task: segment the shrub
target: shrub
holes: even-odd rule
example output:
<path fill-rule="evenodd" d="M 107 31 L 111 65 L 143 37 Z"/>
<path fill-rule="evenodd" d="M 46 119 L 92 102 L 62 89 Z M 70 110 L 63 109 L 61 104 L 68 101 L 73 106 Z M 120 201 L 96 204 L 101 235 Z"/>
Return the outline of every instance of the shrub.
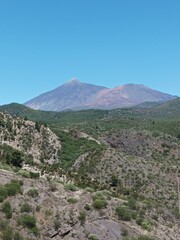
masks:
<path fill-rule="evenodd" d="M 22 167 L 23 157 L 23 153 L 21 151 L 13 149 L 12 153 L 11 154 L 11 161 L 10 162 L 13 166 L 21 168 Z"/>
<path fill-rule="evenodd" d="M 146 235 L 142 236 L 144 235 L 140 236 L 139 236 L 137 240 L 152 240 L 154 239 L 148 236 L 144 236 Z"/>
<path fill-rule="evenodd" d="M 7 197 L 7 191 L 5 187 L 4 186 L 0 186 L 0 202 L 3 202 Z"/>
<path fill-rule="evenodd" d="M 21 233 L 17 232 L 14 234 L 14 240 L 24 240 L 24 238 L 19 234 Z"/>
<path fill-rule="evenodd" d="M 36 211 L 39 212 L 40 212 L 41 207 L 39 206 L 41 205 L 37 205 L 36 207 Z"/>
<path fill-rule="evenodd" d="M 102 199 L 98 198 L 94 200 L 93 203 L 93 207 L 97 209 L 101 209 L 106 207 L 108 203 L 107 202 L 105 199 Z"/>
<path fill-rule="evenodd" d="M 102 191 L 98 191 L 94 194 L 93 199 L 93 207 L 97 209 L 101 209 L 106 207 L 108 203 L 107 202 L 104 196 L 104 193 Z"/>
<path fill-rule="evenodd" d="M 65 190 L 76 191 L 79 189 L 74 185 L 72 184 L 65 184 L 64 187 Z"/>
<path fill-rule="evenodd" d="M 91 208 L 89 204 L 85 204 L 84 209 L 88 211 L 92 209 Z"/>
<path fill-rule="evenodd" d="M 27 212 L 27 213 L 32 211 L 32 207 L 27 203 L 25 203 L 21 205 L 21 209 L 20 210 L 23 214 L 23 212 Z"/>
<path fill-rule="evenodd" d="M 55 183 L 50 183 L 49 188 L 50 186 L 50 191 L 54 192 L 57 191 L 57 187 Z"/>
<path fill-rule="evenodd" d="M 21 191 L 22 181 L 20 180 L 21 181 L 17 180 L 13 180 L 9 183 L 5 184 L 5 186 L 4 186 L 6 190 L 8 196 L 14 196 L 19 193 L 21 193 Z"/>
<path fill-rule="evenodd" d="M 68 201 L 67 199 L 68 203 L 73 204 L 77 203 L 79 201 L 77 199 L 72 197 L 73 198 L 69 198 Z"/>
<path fill-rule="evenodd" d="M 128 236 L 128 230 L 124 227 L 123 226 L 121 230 L 122 232 L 122 236 Z"/>
<path fill-rule="evenodd" d="M 30 178 L 35 179 L 39 178 L 40 174 L 37 172 L 29 172 Z"/>
<path fill-rule="evenodd" d="M 28 196 L 33 197 L 33 198 L 38 196 L 38 190 L 36 188 L 32 188 L 28 190 L 27 194 Z"/>
<path fill-rule="evenodd" d="M 135 199 L 131 197 L 128 202 L 128 205 L 130 209 L 135 210 L 136 210 L 137 206 L 136 205 L 136 200 Z"/>
<path fill-rule="evenodd" d="M 3 220 L 0 218 L 0 231 L 5 230 L 7 226 L 7 222 Z"/>
<path fill-rule="evenodd" d="M 111 184 L 109 184 L 113 187 L 114 187 L 118 186 L 119 180 L 117 176 L 113 175 L 111 177 Z"/>
<path fill-rule="evenodd" d="M 23 226 L 27 228 L 32 229 L 36 227 L 36 221 L 35 217 L 27 214 L 25 214 L 21 216 L 19 220 L 19 223 Z"/>
<path fill-rule="evenodd" d="M 89 240 L 98 240 L 98 239 L 97 235 L 93 234 L 90 234 L 88 237 Z"/>
<path fill-rule="evenodd" d="M 18 173 L 22 176 L 26 178 L 30 178 L 30 173 L 28 171 L 24 170 L 21 169 L 21 171 L 20 169 Z"/>
<path fill-rule="evenodd" d="M 51 217 L 52 213 L 51 209 L 46 209 L 44 213 L 45 213 L 46 220 L 50 215 Z"/>
<path fill-rule="evenodd" d="M 116 212 L 121 220 L 128 221 L 130 221 L 132 217 L 132 215 L 130 211 L 127 207 L 128 206 L 123 205 L 122 206 L 118 206 L 116 209 Z"/>
<path fill-rule="evenodd" d="M 54 228 L 56 232 L 59 228 L 60 228 L 61 224 L 59 220 L 60 219 L 56 219 L 55 221 L 54 219 Z"/>
<path fill-rule="evenodd" d="M 94 192 L 94 189 L 90 187 L 86 187 L 85 190 L 85 191 L 93 193 L 91 192 Z"/>
<path fill-rule="evenodd" d="M 11 218 L 12 216 L 12 209 L 10 204 L 7 200 L 6 202 L 4 202 L 2 206 L 2 210 L 5 214 L 7 219 Z"/>
<path fill-rule="evenodd" d="M 152 223 L 148 220 L 143 220 L 141 223 L 142 228 L 148 230 L 149 232 L 152 228 Z"/>
<path fill-rule="evenodd" d="M 78 220 L 79 218 L 81 225 L 85 225 L 84 224 L 86 220 L 86 213 L 83 211 L 82 210 L 79 214 Z"/>
<path fill-rule="evenodd" d="M 0 219 L 0 230 L 1 234 L 0 237 L 1 237 L 0 239 L 5 240 L 13 240 L 13 233 L 11 228 L 7 223 L 7 222 Z"/>
<path fill-rule="evenodd" d="M 8 226 L 2 231 L 1 239 L 4 240 L 13 240 L 13 233 L 12 229 Z"/>

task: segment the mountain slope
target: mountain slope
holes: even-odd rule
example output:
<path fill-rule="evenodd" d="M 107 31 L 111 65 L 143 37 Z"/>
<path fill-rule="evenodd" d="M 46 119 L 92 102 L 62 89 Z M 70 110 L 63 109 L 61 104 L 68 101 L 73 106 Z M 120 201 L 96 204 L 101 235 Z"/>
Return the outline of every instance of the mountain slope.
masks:
<path fill-rule="evenodd" d="M 162 102 L 170 100 L 175 98 L 174 96 L 151 89 L 143 85 L 132 84 L 128 84 L 123 86 L 119 86 L 111 89 L 105 87 L 84 83 L 82 83 L 78 80 L 74 79 L 49 92 L 40 95 L 29 101 L 24 104 L 31 108 L 38 110 L 55 111 L 72 110 L 91 109 L 89 108 L 98 109 L 109 109 L 125 107 L 133 106 L 145 102 Z"/>
<path fill-rule="evenodd" d="M 82 83 L 78 80 L 74 79 L 65 84 L 49 92 L 43 94 L 25 103 L 25 105 L 34 109 L 37 109 L 49 111 L 59 111 L 67 109 L 73 109 L 79 106 L 88 101 L 88 99 L 95 95 L 98 92 L 103 89 L 105 89 L 105 87 L 98 86 L 90 84 Z"/>
<path fill-rule="evenodd" d="M 145 102 L 160 102 L 167 101 L 173 98 L 171 95 L 163 93 L 160 92 L 149 88 L 143 85 L 131 84 L 126 84 L 128 85 L 120 86 L 111 89 L 107 89 L 100 91 L 92 102 L 91 101 L 86 104 L 85 105 L 85 106 L 89 106 L 95 108 L 107 108 L 111 109 L 112 108 L 125 107 L 132 106 Z"/>

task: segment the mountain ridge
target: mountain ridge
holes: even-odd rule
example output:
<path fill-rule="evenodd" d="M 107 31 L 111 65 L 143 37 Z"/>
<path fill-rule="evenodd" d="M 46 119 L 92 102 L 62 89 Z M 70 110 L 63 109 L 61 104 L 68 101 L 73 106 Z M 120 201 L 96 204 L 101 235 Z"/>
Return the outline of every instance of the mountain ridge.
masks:
<path fill-rule="evenodd" d="M 120 86 L 117 86 L 113 88 L 109 88 L 102 86 L 95 85 L 87 83 L 80 82 L 79 80 L 74 78 L 66 83 L 52 90 L 42 94 L 24 103 L 24 105 L 37 110 L 54 111 L 74 110 L 91 109 L 110 109 L 133 106 L 140 104 L 144 102 L 165 102 L 169 100 L 174 99 L 176 97 L 169 94 L 160 92 L 147 87 L 142 84 L 132 84 L 132 83 Z"/>

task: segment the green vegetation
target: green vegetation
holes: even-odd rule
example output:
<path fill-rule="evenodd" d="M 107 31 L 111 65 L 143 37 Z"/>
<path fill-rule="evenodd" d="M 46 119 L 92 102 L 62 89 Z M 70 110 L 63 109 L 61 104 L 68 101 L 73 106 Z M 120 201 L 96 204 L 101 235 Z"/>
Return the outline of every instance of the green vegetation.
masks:
<path fill-rule="evenodd" d="M 31 205 L 26 202 L 25 203 L 21 205 L 21 209 L 20 209 L 22 213 L 27 212 L 28 213 L 32 211 L 32 209 Z"/>
<path fill-rule="evenodd" d="M 74 204 L 78 202 L 79 201 L 75 198 L 72 197 L 67 200 L 69 202 L 67 203 Z"/>
<path fill-rule="evenodd" d="M 59 167 L 60 167 L 66 170 L 70 167 L 72 166 L 76 159 L 82 155 L 83 153 L 88 152 L 92 153 L 93 152 L 98 150 L 96 149 L 102 149 L 102 146 L 97 144 L 95 141 L 86 139 L 84 138 L 79 138 L 77 135 L 76 131 L 65 132 L 60 130 L 57 128 L 53 127 L 52 130 L 56 133 L 60 140 L 61 141 L 62 149 L 59 153 L 59 158 L 60 162 Z"/>
<path fill-rule="evenodd" d="M 86 219 L 86 212 L 82 211 L 80 211 L 79 214 L 78 218 L 82 226 L 83 224 L 84 226 Z"/>
<path fill-rule="evenodd" d="M 24 155 L 21 151 L 17 150 L 6 144 L 2 144 L 1 146 L 0 144 L 0 153 L 1 151 L 0 158 L 0 162 L 3 163 L 9 164 L 15 167 L 19 167 L 19 169 L 22 165 L 22 163 L 24 159 Z"/>
<path fill-rule="evenodd" d="M 155 240 L 155 239 L 145 235 L 141 235 L 143 236 L 135 237 L 124 237 L 123 240 Z"/>
<path fill-rule="evenodd" d="M 23 224 L 23 226 L 28 228 L 31 229 L 35 227 L 36 227 L 36 221 L 35 217 L 32 216 L 27 214 L 23 214 L 25 215 L 22 215 L 19 221 L 22 226 Z"/>
<path fill-rule="evenodd" d="M 116 212 L 121 220 L 126 221 L 130 221 L 132 217 L 132 211 L 129 209 L 128 208 L 126 205 L 121 205 L 123 206 L 119 206 L 116 208 Z"/>
<path fill-rule="evenodd" d="M 19 218 L 18 223 L 20 224 L 24 227 L 30 229 L 34 235 L 38 235 L 38 229 L 36 225 L 36 218 L 33 216 L 26 214 L 24 214 Z"/>
<path fill-rule="evenodd" d="M 91 240 L 99 240 L 97 236 L 98 235 L 93 234 L 89 234 L 88 239 Z"/>
<path fill-rule="evenodd" d="M 9 201 L 5 201 L 7 202 L 4 202 L 2 206 L 2 210 L 5 214 L 6 218 L 8 219 L 12 217 L 12 209 L 11 205 Z"/>
<path fill-rule="evenodd" d="M 20 105 L 12 105 L 7 107 L 17 115 L 23 116 L 24 120 L 30 119 L 35 120 L 36 133 L 42 130 L 41 124 L 47 125 L 59 138 L 62 147 L 58 154 L 58 160 L 52 151 L 47 148 L 47 142 L 43 141 L 41 148 L 44 153 L 39 164 L 33 162 L 32 156 L 27 157 L 24 153 L 5 144 L 0 146 L 0 167 L 16 171 L 24 177 L 38 178 L 39 174 L 30 173 L 21 169 L 22 163 L 25 162 L 37 167 L 43 172 L 49 172 L 58 176 L 64 175 L 75 184 L 64 184 L 64 191 L 77 191 L 81 186 L 84 190 L 83 197 L 92 197 L 92 201 L 81 203 L 81 199 L 73 197 L 71 192 L 67 193 L 67 208 L 74 208 L 70 204 L 78 203 L 74 207 L 81 205 L 83 210 L 79 212 L 78 219 L 82 227 L 89 215 L 94 213 L 99 216 L 111 208 L 115 218 L 119 218 L 120 221 L 132 221 L 132 225 L 137 223 L 144 230 L 151 231 L 161 218 L 162 225 L 174 226 L 179 219 L 177 184 L 176 180 L 180 173 L 178 168 L 180 163 L 179 153 L 180 139 L 180 98 L 170 103 L 158 104 L 147 108 L 141 107 L 111 110 L 89 110 L 74 112 L 65 112 L 59 113 L 51 112 L 35 111 Z M 34 211 L 44 212 L 46 222 L 52 217 L 52 226 L 57 232 L 63 217 L 54 217 L 54 211 L 48 206 L 45 210 L 34 204 L 39 198 L 38 188 L 30 188 L 25 195 L 24 203 L 19 207 L 20 224 L 37 235 L 36 218 L 32 215 Z M 14 214 L 11 207 L 12 197 L 22 193 L 22 181 L 15 180 L 7 184 L 0 186 L 0 198 L 2 215 L 12 221 Z M 5 141 L 12 140 L 18 135 L 18 129 L 22 129 L 22 121 L 18 122 L 16 131 L 14 131 L 11 121 L 6 121 L 0 114 L 0 128 L 9 130 L 3 137 Z M 0 230 L 2 239 L 23 239 L 19 233 L 14 234 L 12 228 L 4 227 L 1 222 Z M 122 230 L 123 240 L 152 240 L 149 236 L 129 237 L 126 229 Z M 58 182 L 51 181 L 49 176 L 48 189 L 52 195 L 58 194 Z M 47 151 L 58 162 L 49 166 L 45 160 Z M 27 150 L 31 140 L 28 134 L 23 136 L 24 146 Z M 97 240 L 97 235 L 87 234 L 87 238 Z M 68 222 L 74 222 L 74 216 L 73 211 Z M 101 141 L 99 145 L 96 140 Z M 43 123 L 45 118 L 47 122 Z"/>
<path fill-rule="evenodd" d="M 1 218 L 0 220 L 0 229 L 1 239 L 4 240 L 24 240 L 24 239 L 20 234 L 19 232 L 15 232 L 15 234 L 12 229 L 7 222 L 2 220 Z"/>
<path fill-rule="evenodd" d="M 21 193 L 22 181 L 20 180 L 21 181 L 17 180 L 12 180 L 11 182 L 4 185 L 0 185 L 0 202 L 2 202 L 9 196 L 14 196 L 19 193 Z"/>
<path fill-rule="evenodd" d="M 64 187 L 65 190 L 73 191 L 77 191 L 79 189 L 73 184 L 65 184 Z"/>
<path fill-rule="evenodd" d="M 107 199 L 106 201 L 105 196 L 101 193 L 103 192 L 96 192 L 93 197 L 93 206 L 95 209 L 99 209 L 106 208 L 108 204 Z"/>
<path fill-rule="evenodd" d="M 33 198 L 37 197 L 38 195 L 38 190 L 36 188 L 32 188 L 28 190 L 27 195 Z"/>
<path fill-rule="evenodd" d="M 17 232 L 14 234 L 14 240 L 24 240 L 24 238 L 19 234 L 21 233 Z"/>

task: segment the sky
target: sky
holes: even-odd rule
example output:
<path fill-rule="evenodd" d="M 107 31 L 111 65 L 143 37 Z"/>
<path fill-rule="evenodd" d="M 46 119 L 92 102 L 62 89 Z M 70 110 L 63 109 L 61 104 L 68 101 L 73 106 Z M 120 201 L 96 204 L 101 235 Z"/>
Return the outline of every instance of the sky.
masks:
<path fill-rule="evenodd" d="M 109 87 L 113 87 L 129 83 L 142 84 L 154 89 L 174 95 L 180 96 L 180 0 L 0 0 L 0 105 L 14 102 L 23 103 L 37 96 L 42 93 L 49 91 L 63 84 L 73 78 L 77 78 L 82 82 L 94 84 Z"/>

